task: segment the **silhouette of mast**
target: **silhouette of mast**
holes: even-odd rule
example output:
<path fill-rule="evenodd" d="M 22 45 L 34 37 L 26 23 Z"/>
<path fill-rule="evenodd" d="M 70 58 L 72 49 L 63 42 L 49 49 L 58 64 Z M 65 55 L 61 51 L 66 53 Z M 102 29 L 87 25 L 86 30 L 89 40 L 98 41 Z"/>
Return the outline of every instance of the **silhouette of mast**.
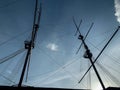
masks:
<path fill-rule="evenodd" d="M 85 50 L 86 50 L 84 54 L 84 58 L 85 58 L 89 59 L 96 74 L 101 85 L 103 89 L 104 90 L 105 90 L 105 87 L 101 78 L 95 66 L 93 61 L 92 60 L 92 56 L 93 56 L 90 50 L 85 42 L 84 36 L 82 35 L 79 29 L 79 28 L 76 23 L 74 19 L 75 18 L 73 18 L 75 26 L 76 26 L 77 30 L 77 31 L 79 34 L 79 35 L 78 39 L 81 40 L 84 46 Z M 92 25 L 93 25 L 93 24 L 92 23 Z M 92 27 L 92 26 L 91 25 L 91 27 Z M 90 27 L 90 29 L 91 29 L 91 28 Z M 89 33 L 89 32 L 88 31 L 88 33 Z M 88 35 L 88 34 L 87 33 L 87 35 Z M 85 38 L 86 38 L 86 37 L 85 36 Z"/>
<path fill-rule="evenodd" d="M 95 63 L 101 55 L 106 48 L 113 38 L 117 33 L 119 31 L 120 27 L 119 25 L 117 29 L 118 30 L 116 30 L 108 41 L 103 48 L 96 58 L 93 63 Z M 78 83 L 80 83 L 83 79 L 90 69 L 91 69 L 92 65 L 91 65 L 85 73 Z"/>
<path fill-rule="evenodd" d="M 22 81 L 23 83 L 24 76 L 26 69 L 27 64 L 31 55 L 31 51 L 34 47 L 34 44 L 36 37 L 39 26 L 40 19 L 41 15 L 41 9 L 42 11 L 41 4 L 38 10 L 38 0 L 36 0 L 35 7 L 34 16 L 33 27 L 31 39 L 30 41 L 26 41 L 24 42 L 25 44 L 25 48 L 27 51 L 27 52 L 24 64 L 21 75 L 18 86 L 19 87 L 23 86 L 22 85 Z"/>

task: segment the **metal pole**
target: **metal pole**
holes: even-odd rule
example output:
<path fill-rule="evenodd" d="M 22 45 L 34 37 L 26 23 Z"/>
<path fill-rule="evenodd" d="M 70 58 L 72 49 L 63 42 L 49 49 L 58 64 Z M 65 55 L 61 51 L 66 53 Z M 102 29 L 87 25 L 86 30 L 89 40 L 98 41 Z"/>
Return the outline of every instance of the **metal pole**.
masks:
<path fill-rule="evenodd" d="M 30 56 L 31 51 L 31 47 L 30 47 L 27 52 L 26 59 L 25 57 L 25 62 L 23 68 L 20 79 L 18 86 L 19 87 L 21 87 L 23 80 L 26 68 L 29 56 Z"/>
<path fill-rule="evenodd" d="M 33 30 L 32 30 L 32 36 L 31 36 L 31 40 L 30 41 L 27 41 L 27 43 L 25 43 L 25 47 L 27 49 L 27 54 L 25 59 L 24 66 L 23 66 L 22 73 L 21 73 L 21 77 L 20 77 L 19 84 L 18 84 L 18 87 L 21 87 L 24 78 L 24 74 L 25 74 L 26 67 L 29 59 L 30 57 L 32 48 L 34 48 L 34 41 L 35 41 L 35 38 L 39 27 L 39 21 L 40 21 L 41 11 L 40 12 L 39 14 L 37 14 L 37 9 L 39 8 L 37 7 L 38 0 L 36 0 L 36 3 L 35 3 L 35 12 L 34 12 Z M 40 10 L 41 10 L 41 7 L 40 7 Z M 38 15 L 38 16 L 37 16 Z M 36 20 L 37 19 L 37 20 Z"/>
<path fill-rule="evenodd" d="M 99 82 L 100 82 L 103 89 L 104 90 L 105 90 L 105 87 L 101 78 L 100 77 L 98 72 L 91 58 L 89 58 L 90 61 L 96 74 L 99 80 Z"/>
<path fill-rule="evenodd" d="M 100 77 L 100 76 L 92 60 L 92 53 L 90 51 L 83 38 L 85 38 L 81 35 L 79 35 L 78 39 L 81 39 L 82 43 L 83 43 L 84 47 L 86 50 L 85 55 L 84 53 L 84 58 L 88 58 L 90 61 L 96 74 L 101 85 L 103 89 L 104 90 L 105 90 L 105 87 L 101 78 Z"/>

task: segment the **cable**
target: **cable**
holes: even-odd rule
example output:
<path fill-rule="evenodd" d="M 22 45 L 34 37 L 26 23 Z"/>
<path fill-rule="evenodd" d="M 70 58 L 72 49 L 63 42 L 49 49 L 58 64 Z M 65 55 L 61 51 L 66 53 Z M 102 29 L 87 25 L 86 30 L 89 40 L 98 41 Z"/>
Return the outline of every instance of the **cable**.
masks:
<path fill-rule="evenodd" d="M 14 81 L 18 79 L 16 78 L 16 76 L 17 78 L 20 71 L 22 68 L 24 61 L 25 54 L 23 54 L 27 52 L 24 52 L 22 55 L 22 56 L 15 65 L 13 69 L 10 71 L 13 72 L 9 74 L 11 75 L 7 76 L 12 80 Z M 5 69 L 4 71 L 6 71 Z M 8 64 L 8 66 L 9 66 L 9 65 Z M 19 81 L 17 81 L 17 82 L 18 82 Z"/>
<path fill-rule="evenodd" d="M 0 77 L 1 75 L 2 77 L 10 82 L 11 82 L 15 84 L 16 84 L 16 83 L 5 76 L 0 73 Z"/>
<path fill-rule="evenodd" d="M 59 70 L 63 70 L 67 72 L 68 73 L 77 80 L 78 80 L 73 74 L 65 69 L 66 68 L 57 63 L 54 59 L 50 57 L 53 63 L 53 59 L 55 64 L 56 63 L 58 66 L 62 66 L 57 70 L 57 72 L 56 72 L 51 75 L 50 75 L 46 78 L 45 78 L 44 82 L 47 78 L 48 79 L 59 71 Z M 49 56 L 48 53 L 47 56 Z M 39 47 L 38 48 L 41 50 Z M 42 51 L 44 51 L 43 49 Z M 45 52 L 45 54 L 46 54 L 46 53 Z M 37 85 L 37 84 L 36 83 L 36 85 Z"/>
<path fill-rule="evenodd" d="M 16 2 L 20 0 L 14 0 L 2 6 L 0 6 L 0 10 L 2 8 L 5 8 L 16 3 Z"/>
<path fill-rule="evenodd" d="M 97 63 L 102 70 L 110 77 L 113 82 L 114 80 L 114 84 L 115 82 L 117 86 L 118 85 L 119 86 L 120 85 L 120 81 L 109 72 L 109 70 L 108 70 L 103 66 L 101 64 Z"/>
<path fill-rule="evenodd" d="M 103 79 L 104 80 L 104 84 L 106 84 L 106 82 L 107 82 L 107 85 L 109 85 L 110 81 L 108 80 L 109 78 L 108 75 L 106 74 L 106 72 L 103 71 L 103 68 L 101 68 L 98 62 L 96 62 L 96 66 L 100 67 L 98 69 L 101 70 L 99 71 L 103 78 L 104 77 L 104 79 Z M 107 81 L 105 82 L 105 81 Z M 105 80 L 104 79 L 105 79 Z"/>
<path fill-rule="evenodd" d="M 103 52 L 105 56 L 109 56 L 108 57 L 116 62 L 116 64 L 119 64 L 120 65 L 119 59 L 118 59 L 115 57 L 111 55 L 106 54 L 108 53 Z M 93 47 L 100 51 L 100 49 L 98 48 L 89 41 L 88 41 Z"/>
<path fill-rule="evenodd" d="M 5 41 L 1 43 L 0 42 L 0 46 L 1 46 L 12 40 L 19 38 L 18 37 L 23 35 L 27 33 L 25 32 L 29 32 L 27 31 L 25 31 L 17 35 L 12 37 Z"/>
<path fill-rule="evenodd" d="M 23 49 L 18 50 L 15 52 L 1 59 L 0 60 L 0 64 L 1 64 L 7 61 L 16 56 L 24 51 L 25 51 L 24 47 Z"/>

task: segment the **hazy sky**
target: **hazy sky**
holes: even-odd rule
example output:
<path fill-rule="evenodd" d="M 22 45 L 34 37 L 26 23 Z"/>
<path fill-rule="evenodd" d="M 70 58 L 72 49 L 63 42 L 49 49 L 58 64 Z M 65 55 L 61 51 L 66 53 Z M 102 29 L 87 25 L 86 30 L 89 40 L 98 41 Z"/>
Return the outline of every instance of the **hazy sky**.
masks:
<path fill-rule="evenodd" d="M 90 81 L 89 77 L 91 76 L 91 87 L 96 90 L 100 87 L 101 88 L 97 78 L 93 70 L 91 68 L 91 75 L 87 74 L 86 76 L 80 84 L 77 83 L 81 78 L 90 65 L 88 60 L 83 58 L 84 51 L 85 51 L 83 46 L 77 55 L 75 54 L 81 42 L 77 39 L 79 35 L 74 36 L 76 29 L 72 19 L 73 15 L 75 18 L 78 24 L 82 18 L 83 21 L 80 30 L 83 35 L 85 35 L 89 28 L 92 22 L 94 22 L 94 25 L 86 40 L 87 45 L 93 54 L 93 60 L 97 56 L 112 34 L 118 27 L 119 23 L 118 24 L 120 14 L 119 13 L 119 0 L 113 1 L 115 0 L 55 0 L 39 0 L 42 4 L 42 14 L 40 23 L 40 27 L 38 32 L 34 50 L 33 50 L 29 69 L 29 73 L 27 81 L 24 81 L 24 84 L 27 85 L 41 87 L 47 87 L 70 88 L 90 88 Z M 24 48 L 24 41 L 30 39 L 32 29 L 33 19 L 34 12 L 35 0 L 0 0 L 0 57 L 0 61 L 4 57 L 9 55 L 14 52 L 20 49 Z M 101 56 L 98 60 L 97 64 L 95 64 L 106 87 L 111 86 L 116 86 L 120 85 L 120 80 L 118 76 L 120 75 L 119 68 L 120 70 L 120 58 L 119 54 L 120 50 L 119 46 L 120 36 L 120 31 L 117 34 Z M 21 71 L 25 56 L 26 52 L 24 52 L 6 62 L 2 63 L 0 66 L 0 85 L 13 85 L 18 83 L 20 77 Z M 8 80 L 14 81 L 12 82 Z"/>

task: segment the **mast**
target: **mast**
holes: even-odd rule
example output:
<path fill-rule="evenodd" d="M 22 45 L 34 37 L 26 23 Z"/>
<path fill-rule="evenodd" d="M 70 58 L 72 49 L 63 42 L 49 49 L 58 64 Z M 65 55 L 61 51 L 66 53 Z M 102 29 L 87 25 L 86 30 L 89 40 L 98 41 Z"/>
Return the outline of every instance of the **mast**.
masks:
<path fill-rule="evenodd" d="M 23 79 L 24 79 L 24 75 L 26 70 L 27 64 L 31 55 L 31 52 L 34 47 L 34 44 L 36 37 L 39 26 L 40 19 L 41 15 L 41 9 L 42 11 L 41 4 L 39 10 L 38 9 L 38 0 L 36 0 L 35 7 L 34 15 L 33 28 L 32 32 L 31 39 L 30 41 L 26 41 L 24 42 L 25 44 L 25 48 L 27 51 L 27 52 L 24 64 L 21 75 L 18 86 L 19 87 L 23 86 L 22 85 Z"/>
<path fill-rule="evenodd" d="M 81 33 L 78 26 L 77 25 L 74 19 L 73 17 L 73 19 L 74 23 L 77 29 L 77 31 L 79 34 L 79 35 L 78 39 L 82 41 L 82 43 L 84 46 L 85 50 L 86 50 L 84 54 L 84 58 L 85 58 L 89 59 L 95 72 L 100 83 L 103 89 L 104 90 L 105 90 L 105 87 L 101 78 L 95 66 L 93 61 L 92 60 L 92 56 L 93 56 L 90 50 L 85 42 L 85 40 L 86 36 L 84 39 L 84 37 Z M 92 23 L 92 26 L 91 27 L 94 25 Z M 92 28 L 90 28 L 90 29 L 91 29 Z M 89 32 L 88 31 L 88 33 L 89 33 Z M 88 34 L 87 33 L 87 35 L 88 35 Z M 78 49 L 78 51 L 79 51 L 79 50 Z"/>
<path fill-rule="evenodd" d="M 100 52 L 96 58 L 93 62 L 94 64 L 96 62 L 103 52 L 111 41 L 117 33 L 119 31 L 120 27 L 119 25 L 116 31 L 115 29 L 115 31 L 108 41 Z M 78 83 L 80 83 L 83 79 L 90 69 L 91 69 L 92 65 L 88 68 L 88 69 L 83 76 L 79 81 Z"/>
<path fill-rule="evenodd" d="M 101 78 L 95 66 L 93 61 L 92 60 L 92 54 L 90 50 L 85 42 L 83 38 L 85 38 L 80 34 L 78 38 L 80 40 L 81 40 L 84 46 L 85 50 L 86 50 L 84 54 L 84 58 L 85 58 L 89 59 L 91 63 L 96 74 L 101 85 L 103 89 L 104 90 L 105 90 L 105 87 Z"/>

